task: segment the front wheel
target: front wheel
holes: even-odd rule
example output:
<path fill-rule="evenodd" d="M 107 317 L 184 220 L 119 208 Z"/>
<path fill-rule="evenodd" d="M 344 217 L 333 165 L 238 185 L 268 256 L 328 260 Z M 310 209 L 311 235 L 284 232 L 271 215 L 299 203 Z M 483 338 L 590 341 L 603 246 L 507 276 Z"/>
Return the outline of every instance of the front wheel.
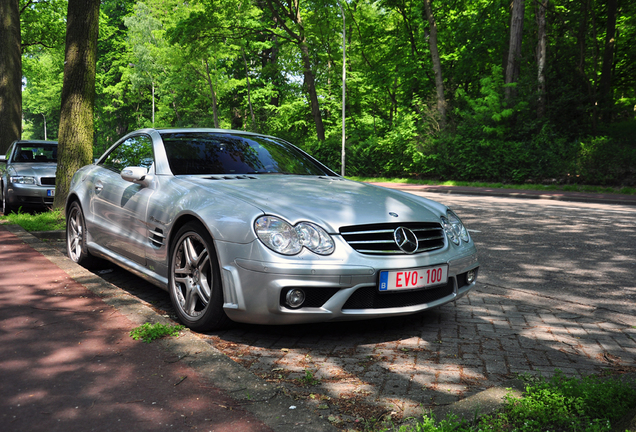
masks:
<path fill-rule="evenodd" d="M 4 187 L 4 186 L 0 185 L 0 193 L 2 193 L 2 211 L 3 215 L 7 215 L 13 211 L 13 208 L 8 204 L 7 199 L 7 191 Z"/>
<path fill-rule="evenodd" d="M 96 260 L 89 252 L 86 245 L 87 239 L 87 233 L 85 221 L 82 209 L 78 202 L 73 202 L 69 208 L 66 217 L 66 242 L 67 254 L 72 261 L 85 267 L 90 267 L 95 265 Z"/>
<path fill-rule="evenodd" d="M 227 326 L 231 322 L 223 309 L 223 294 L 219 266 L 212 239 L 203 225 L 197 222 L 189 222 L 178 231 L 171 245 L 169 271 L 169 290 L 172 303 L 181 322 L 194 331 L 209 331 Z"/>

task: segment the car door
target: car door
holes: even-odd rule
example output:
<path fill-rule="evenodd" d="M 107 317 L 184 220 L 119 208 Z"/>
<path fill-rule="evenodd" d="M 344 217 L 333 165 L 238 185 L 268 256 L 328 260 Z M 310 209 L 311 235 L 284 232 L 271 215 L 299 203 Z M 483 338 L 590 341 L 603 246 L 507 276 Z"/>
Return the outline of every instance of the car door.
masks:
<path fill-rule="evenodd" d="M 146 219 L 149 200 L 154 191 L 151 187 L 124 180 L 121 176 L 121 172 L 124 168 L 132 166 L 140 166 L 149 169 L 148 175 L 152 175 L 154 171 L 154 159 L 152 147 L 152 139 L 146 135 L 139 135 L 128 138 L 116 147 L 98 164 L 100 168 L 94 178 L 91 205 L 91 209 L 94 219 L 94 225 L 91 229 L 91 234 L 95 242 L 109 250 L 145 266 L 148 234 Z"/>

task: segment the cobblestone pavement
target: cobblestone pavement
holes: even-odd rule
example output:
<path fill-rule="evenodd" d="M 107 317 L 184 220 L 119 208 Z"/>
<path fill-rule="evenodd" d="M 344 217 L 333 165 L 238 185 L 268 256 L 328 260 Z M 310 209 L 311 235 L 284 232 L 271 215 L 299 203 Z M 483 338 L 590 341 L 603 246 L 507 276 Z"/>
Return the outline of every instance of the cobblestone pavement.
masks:
<path fill-rule="evenodd" d="M 323 416 L 340 428 L 361 429 L 369 419 L 390 416 L 397 420 L 417 415 L 434 406 L 449 404 L 521 374 L 552 376 L 557 368 L 570 377 L 609 372 L 636 371 L 636 316 L 576 302 L 562 300 L 521 289 L 502 288 L 482 283 L 472 293 L 454 303 L 417 316 L 361 322 L 294 326 L 259 326 L 239 324 L 229 330 L 202 335 L 205 340 L 258 376 L 281 386 L 285 392 L 312 406 Z M 138 297 L 164 315 L 174 318 L 168 294 L 125 271 L 106 263 L 97 273 L 104 279 Z"/>

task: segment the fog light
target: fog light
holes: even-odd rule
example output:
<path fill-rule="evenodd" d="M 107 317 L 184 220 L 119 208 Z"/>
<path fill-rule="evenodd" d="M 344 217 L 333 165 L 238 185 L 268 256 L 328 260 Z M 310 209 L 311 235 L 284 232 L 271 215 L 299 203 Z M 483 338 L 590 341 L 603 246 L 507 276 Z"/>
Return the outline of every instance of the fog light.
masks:
<path fill-rule="evenodd" d="M 300 289 L 292 289 L 287 292 L 286 297 L 286 304 L 292 308 L 298 308 L 302 305 L 305 300 L 305 293 Z"/>
<path fill-rule="evenodd" d="M 474 270 L 469 270 L 466 275 L 468 284 L 472 284 L 476 279 L 476 271 Z"/>

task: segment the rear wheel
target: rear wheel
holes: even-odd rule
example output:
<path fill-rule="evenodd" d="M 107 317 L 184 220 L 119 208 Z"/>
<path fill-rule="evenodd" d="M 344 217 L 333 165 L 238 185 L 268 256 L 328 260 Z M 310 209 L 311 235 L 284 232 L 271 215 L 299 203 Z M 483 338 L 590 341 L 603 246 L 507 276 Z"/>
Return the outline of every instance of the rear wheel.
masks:
<path fill-rule="evenodd" d="M 203 225 L 197 222 L 189 222 L 180 229 L 175 236 L 171 246 L 169 270 L 169 291 L 173 305 L 180 320 L 188 327 L 196 331 L 207 331 L 221 328 L 226 326 L 231 322 L 223 309 L 223 296 L 220 271 L 218 262 L 212 239 Z"/>
<path fill-rule="evenodd" d="M 67 254 L 72 261 L 85 267 L 91 267 L 95 265 L 96 260 L 89 252 L 86 244 L 87 238 L 87 234 L 85 221 L 82 209 L 78 202 L 73 202 L 67 211 L 66 220 L 66 242 Z"/>

